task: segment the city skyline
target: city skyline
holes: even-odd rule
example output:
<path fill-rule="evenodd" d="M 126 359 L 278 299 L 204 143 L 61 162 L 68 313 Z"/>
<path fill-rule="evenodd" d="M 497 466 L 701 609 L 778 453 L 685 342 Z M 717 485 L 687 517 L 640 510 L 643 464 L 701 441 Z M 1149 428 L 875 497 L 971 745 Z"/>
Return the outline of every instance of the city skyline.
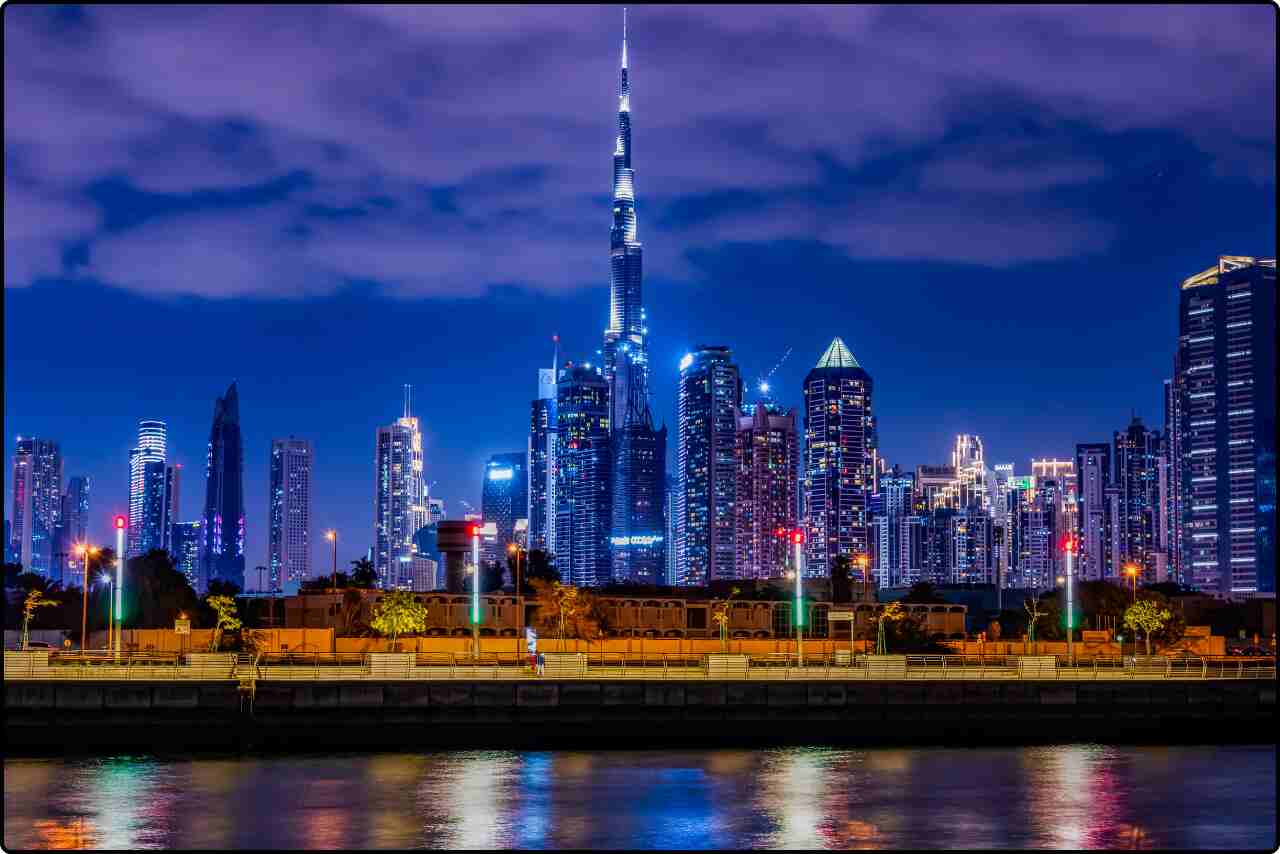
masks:
<path fill-rule="evenodd" d="M 954 434 L 982 435 L 991 462 L 1013 462 L 1020 473 L 1032 457 L 1073 458 L 1077 442 L 1105 442 L 1133 410 L 1150 426 L 1161 425 L 1162 381 L 1170 375 L 1180 281 L 1223 253 L 1274 256 L 1274 212 L 1264 202 L 1275 177 L 1217 176 L 1214 170 L 1249 160 L 1217 149 L 1237 139 L 1183 138 L 1177 127 L 1064 131 L 1062 116 L 1021 135 L 1022 157 L 1074 153 L 1092 177 L 1040 175 L 975 161 L 972 147 L 934 140 L 943 157 L 922 160 L 929 169 L 960 154 L 970 180 L 1052 182 L 1027 196 L 1035 200 L 1087 186 L 1101 187 L 1123 235 L 1074 257 L 985 258 L 882 254 L 837 243 L 804 245 L 748 220 L 707 259 L 698 276 L 675 271 L 671 260 L 699 245 L 688 238 L 702 219 L 749 213 L 761 189 L 679 192 L 669 129 L 697 112 L 659 98 L 682 63 L 671 61 L 671 14 L 644 9 L 630 27 L 636 79 L 655 81 L 638 89 L 640 155 L 652 232 L 644 244 L 662 259 L 646 278 L 654 423 L 675 427 L 676 364 L 700 341 L 718 341 L 732 348 L 748 388 L 791 346 L 797 351 L 772 380 L 781 406 L 800 406 L 800 375 L 828 340 L 842 336 L 874 377 L 882 457 L 905 468 L 943 462 Z M 575 360 L 596 359 L 602 288 L 599 227 L 607 207 L 597 175 L 609 136 L 595 132 L 611 75 L 590 81 L 595 69 L 616 64 L 617 9 L 595 15 L 600 37 L 589 65 L 566 71 L 574 86 L 590 86 L 591 96 L 575 94 L 580 126 L 565 134 L 583 158 L 572 167 L 572 180 L 595 186 L 574 209 L 574 252 L 563 257 L 593 284 L 571 290 L 512 284 L 495 268 L 488 293 L 449 289 L 389 298 L 359 283 L 305 297 L 317 319 L 305 330 L 289 319 L 300 295 L 248 292 L 255 318 L 242 318 L 243 301 L 205 291 L 158 294 L 100 273 L 10 282 L 10 246 L 6 243 L 6 364 L 9 377 L 32 376 L 21 317 L 57 299 L 71 343 L 100 316 L 149 313 L 161 329 L 189 330 L 195 313 L 204 325 L 240 324 L 237 353 L 208 366 L 193 357 L 166 369 L 128 358 L 140 345 L 126 341 L 122 355 L 147 383 L 83 383 L 84 360 L 40 352 L 62 393 L 6 382 L 6 433 L 52 438 L 60 444 L 68 473 L 87 474 L 94 486 L 90 534 L 105 543 L 110 516 L 128 503 L 120 455 L 102 437 L 118 435 L 126 452 L 138 420 L 155 417 L 169 424 L 169 460 L 201 471 L 209 400 L 234 377 L 245 391 L 245 562 L 250 568 L 266 559 L 266 453 L 271 437 L 295 433 L 315 439 L 318 483 L 315 531 L 339 528 L 343 562 L 364 553 L 372 537 L 368 468 L 370 424 L 384 424 L 398 384 L 413 383 L 420 391 L 426 479 L 457 519 L 464 501 L 479 505 L 479 477 L 485 458 L 525 444 L 531 377 L 557 332 Z M 176 189 L 142 181 L 129 186 L 96 184 L 89 197 L 114 224 L 107 232 L 124 237 L 184 212 L 231 215 L 247 200 L 189 192 L 185 209 Z M 1160 228 L 1196 235 L 1151 259 L 1156 227 L 1146 203 L 1168 216 L 1191 212 L 1178 187 L 1204 202 L 1222 185 L 1261 196 L 1262 203 Z M 401 316 L 435 332 L 410 360 L 370 354 L 359 331 Z M 848 188 L 901 169 L 927 175 L 906 148 L 894 155 L 834 157 L 828 178 Z M 1173 155 L 1118 177 L 1112 136 L 1166 133 L 1154 146 Z M 813 279 L 814 305 L 791 307 L 794 290 L 772 279 L 790 275 L 792 254 Z M 288 336 L 316 359 L 288 377 L 264 374 L 258 364 L 279 365 Z M 47 26 L 110 30 L 110 14 L 84 11 L 78 21 L 51 16 Z M 288 200 L 292 188 L 245 180 L 237 192 L 260 195 L 265 205 Z M 863 290 L 837 299 L 829 294 L 847 282 L 892 283 L 898 297 Z M 947 295 L 974 286 L 985 289 L 980 313 Z M 1100 301 L 1115 309 L 1081 329 L 1079 307 Z M 537 199 L 543 181 L 517 172 L 503 178 Z M 1021 288 L 1029 274 L 1059 297 L 1028 299 Z M 1184 49 L 1172 32 L 1151 49 L 1168 59 Z M 190 476 L 184 507 L 198 507 L 203 478 Z M 316 393 L 344 375 L 356 380 L 335 397 Z M 777 40 L 775 28 L 748 26 L 744 39 Z M 346 358 L 320 353 L 335 338 L 349 338 Z M 267 125 L 242 130 L 206 126 L 204 132 L 258 135 Z M 499 370 L 504 388 L 467 378 Z M 944 367 L 957 344 L 963 345 L 964 366 Z M 197 329 L 189 346 L 208 347 L 209 332 Z M 487 339 L 459 331 L 473 328 L 504 330 Z M 728 58 L 701 57 L 708 75 Z M 721 306 L 748 283 L 732 313 Z M 556 93 L 546 89 L 540 97 L 549 110 Z M 1124 199 L 1124 179 L 1141 185 Z M 725 26 L 707 11 L 704 27 Z M 1120 336 L 1132 349 L 1103 344 Z M 1160 179 L 1172 161 L 1177 179 Z M 1264 98 L 1275 80 L 1257 82 Z M 1038 111 L 1013 112 L 1031 121 Z M 883 26 L 885 12 L 866 24 Z"/>

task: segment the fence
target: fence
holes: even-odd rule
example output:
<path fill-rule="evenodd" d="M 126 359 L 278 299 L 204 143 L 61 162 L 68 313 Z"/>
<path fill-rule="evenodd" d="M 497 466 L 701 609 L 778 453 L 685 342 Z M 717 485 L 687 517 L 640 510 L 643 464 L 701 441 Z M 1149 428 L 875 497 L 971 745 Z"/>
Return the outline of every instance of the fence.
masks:
<path fill-rule="evenodd" d="M 885 656 L 814 653 L 800 661 L 794 653 L 772 653 L 761 656 L 681 653 L 544 653 L 545 667 L 540 675 L 524 654 L 487 652 L 476 658 L 460 653 L 297 653 L 248 655 L 220 654 L 124 654 L 118 659 L 107 653 L 5 652 L 4 680 L 222 680 L 261 681 L 430 680 L 531 680 L 535 679 L 652 680 L 843 680 L 847 681 L 976 680 L 1057 680 L 1080 681 L 1137 680 L 1276 679 L 1276 664 L 1273 658 L 1124 657 L 1071 660 L 1058 656 L 896 655 Z"/>

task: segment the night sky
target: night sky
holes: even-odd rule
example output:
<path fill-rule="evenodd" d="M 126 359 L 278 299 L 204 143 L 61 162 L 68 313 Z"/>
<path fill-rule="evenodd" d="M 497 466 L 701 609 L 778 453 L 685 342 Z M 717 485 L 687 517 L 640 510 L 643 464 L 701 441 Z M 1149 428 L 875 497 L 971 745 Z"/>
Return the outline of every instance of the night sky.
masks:
<path fill-rule="evenodd" d="M 4 354 L 5 514 L 10 510 L 13 437 L 32 434 L 60 441 L 67 474 L 93 478 L 94 539 L 107 540 L 109 514 L 126 509 L 128 456 L 141 417 L 168 421 L 171 460 L 184 464 L 183 518 L 199 518 L 213 399 L 238 378 L 246 449 L 247 567 L 265 563 L 269 440 L 290 433 L 316 442 L 316 567 L 329 565 L 321 530 L 339 528 L 344 564 L 371 544 L 374 429 L 400 415 L 403 383 L 412 383 L 425 431 L 427 480 L 453 517 L 478 504 L 484 459 L 525 447 L 537 367 L 550 367 L 553 332 L 567 358 L 594 360 L 607 319 L 611 172 L 616 120 L 621 7 L 522 8 L 4 7 L 5 141 Z M 781 403 L 799 404 L 801 379 L 836 334 L 872 375 L 883 455 L 904 467 L 947 461 L 955 433 L 979 433 L 990 464 L 1072 454 L 1075 442 L 1107 440 L 1136 413 L 1158 428 L 1176 340 L 1177 283 L 1227 254 L 1275 256 L 1275 6 L 1240 7 L 632 8 L 630 18 L 633 145 L 656 417 L 674 427 L 676 363 L 693 344 L 729 344 L 750 383 L 794 349 L 772 380 Z"/>

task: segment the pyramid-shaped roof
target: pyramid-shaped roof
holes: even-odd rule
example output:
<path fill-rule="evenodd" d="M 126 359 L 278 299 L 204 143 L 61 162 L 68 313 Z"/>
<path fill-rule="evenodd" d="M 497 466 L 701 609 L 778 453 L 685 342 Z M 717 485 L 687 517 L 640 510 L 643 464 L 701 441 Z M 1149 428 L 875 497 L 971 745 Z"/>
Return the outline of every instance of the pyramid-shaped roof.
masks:
<path fill-rule="evenodd" d="M 855 358 L 840 337 L 835 337 L 815 366 L 819 369 L 828 368 L 853 368 L 860 367 Z"/>

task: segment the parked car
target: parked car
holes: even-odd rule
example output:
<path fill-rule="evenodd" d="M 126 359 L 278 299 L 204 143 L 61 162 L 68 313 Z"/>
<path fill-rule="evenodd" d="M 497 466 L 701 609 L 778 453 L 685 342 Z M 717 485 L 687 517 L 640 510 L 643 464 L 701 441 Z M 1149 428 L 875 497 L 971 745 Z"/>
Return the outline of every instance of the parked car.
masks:
<path fill-rule="evenodd" d="M 29 641 L 27 644 L 27 650 L 40 649 L 55 649 L 54 645 L 48 642 L 40 641 Z"/>
<path fill-rule="evenodd" d="M 1265 648 L 1260 646 L 1249 646 L 1247 647 L 1235 647 L 1228 649 L 1227 654 L 1235 656 L 1248 656 L 1267 657 L 1271 656 L 1271 652 Z"/>

